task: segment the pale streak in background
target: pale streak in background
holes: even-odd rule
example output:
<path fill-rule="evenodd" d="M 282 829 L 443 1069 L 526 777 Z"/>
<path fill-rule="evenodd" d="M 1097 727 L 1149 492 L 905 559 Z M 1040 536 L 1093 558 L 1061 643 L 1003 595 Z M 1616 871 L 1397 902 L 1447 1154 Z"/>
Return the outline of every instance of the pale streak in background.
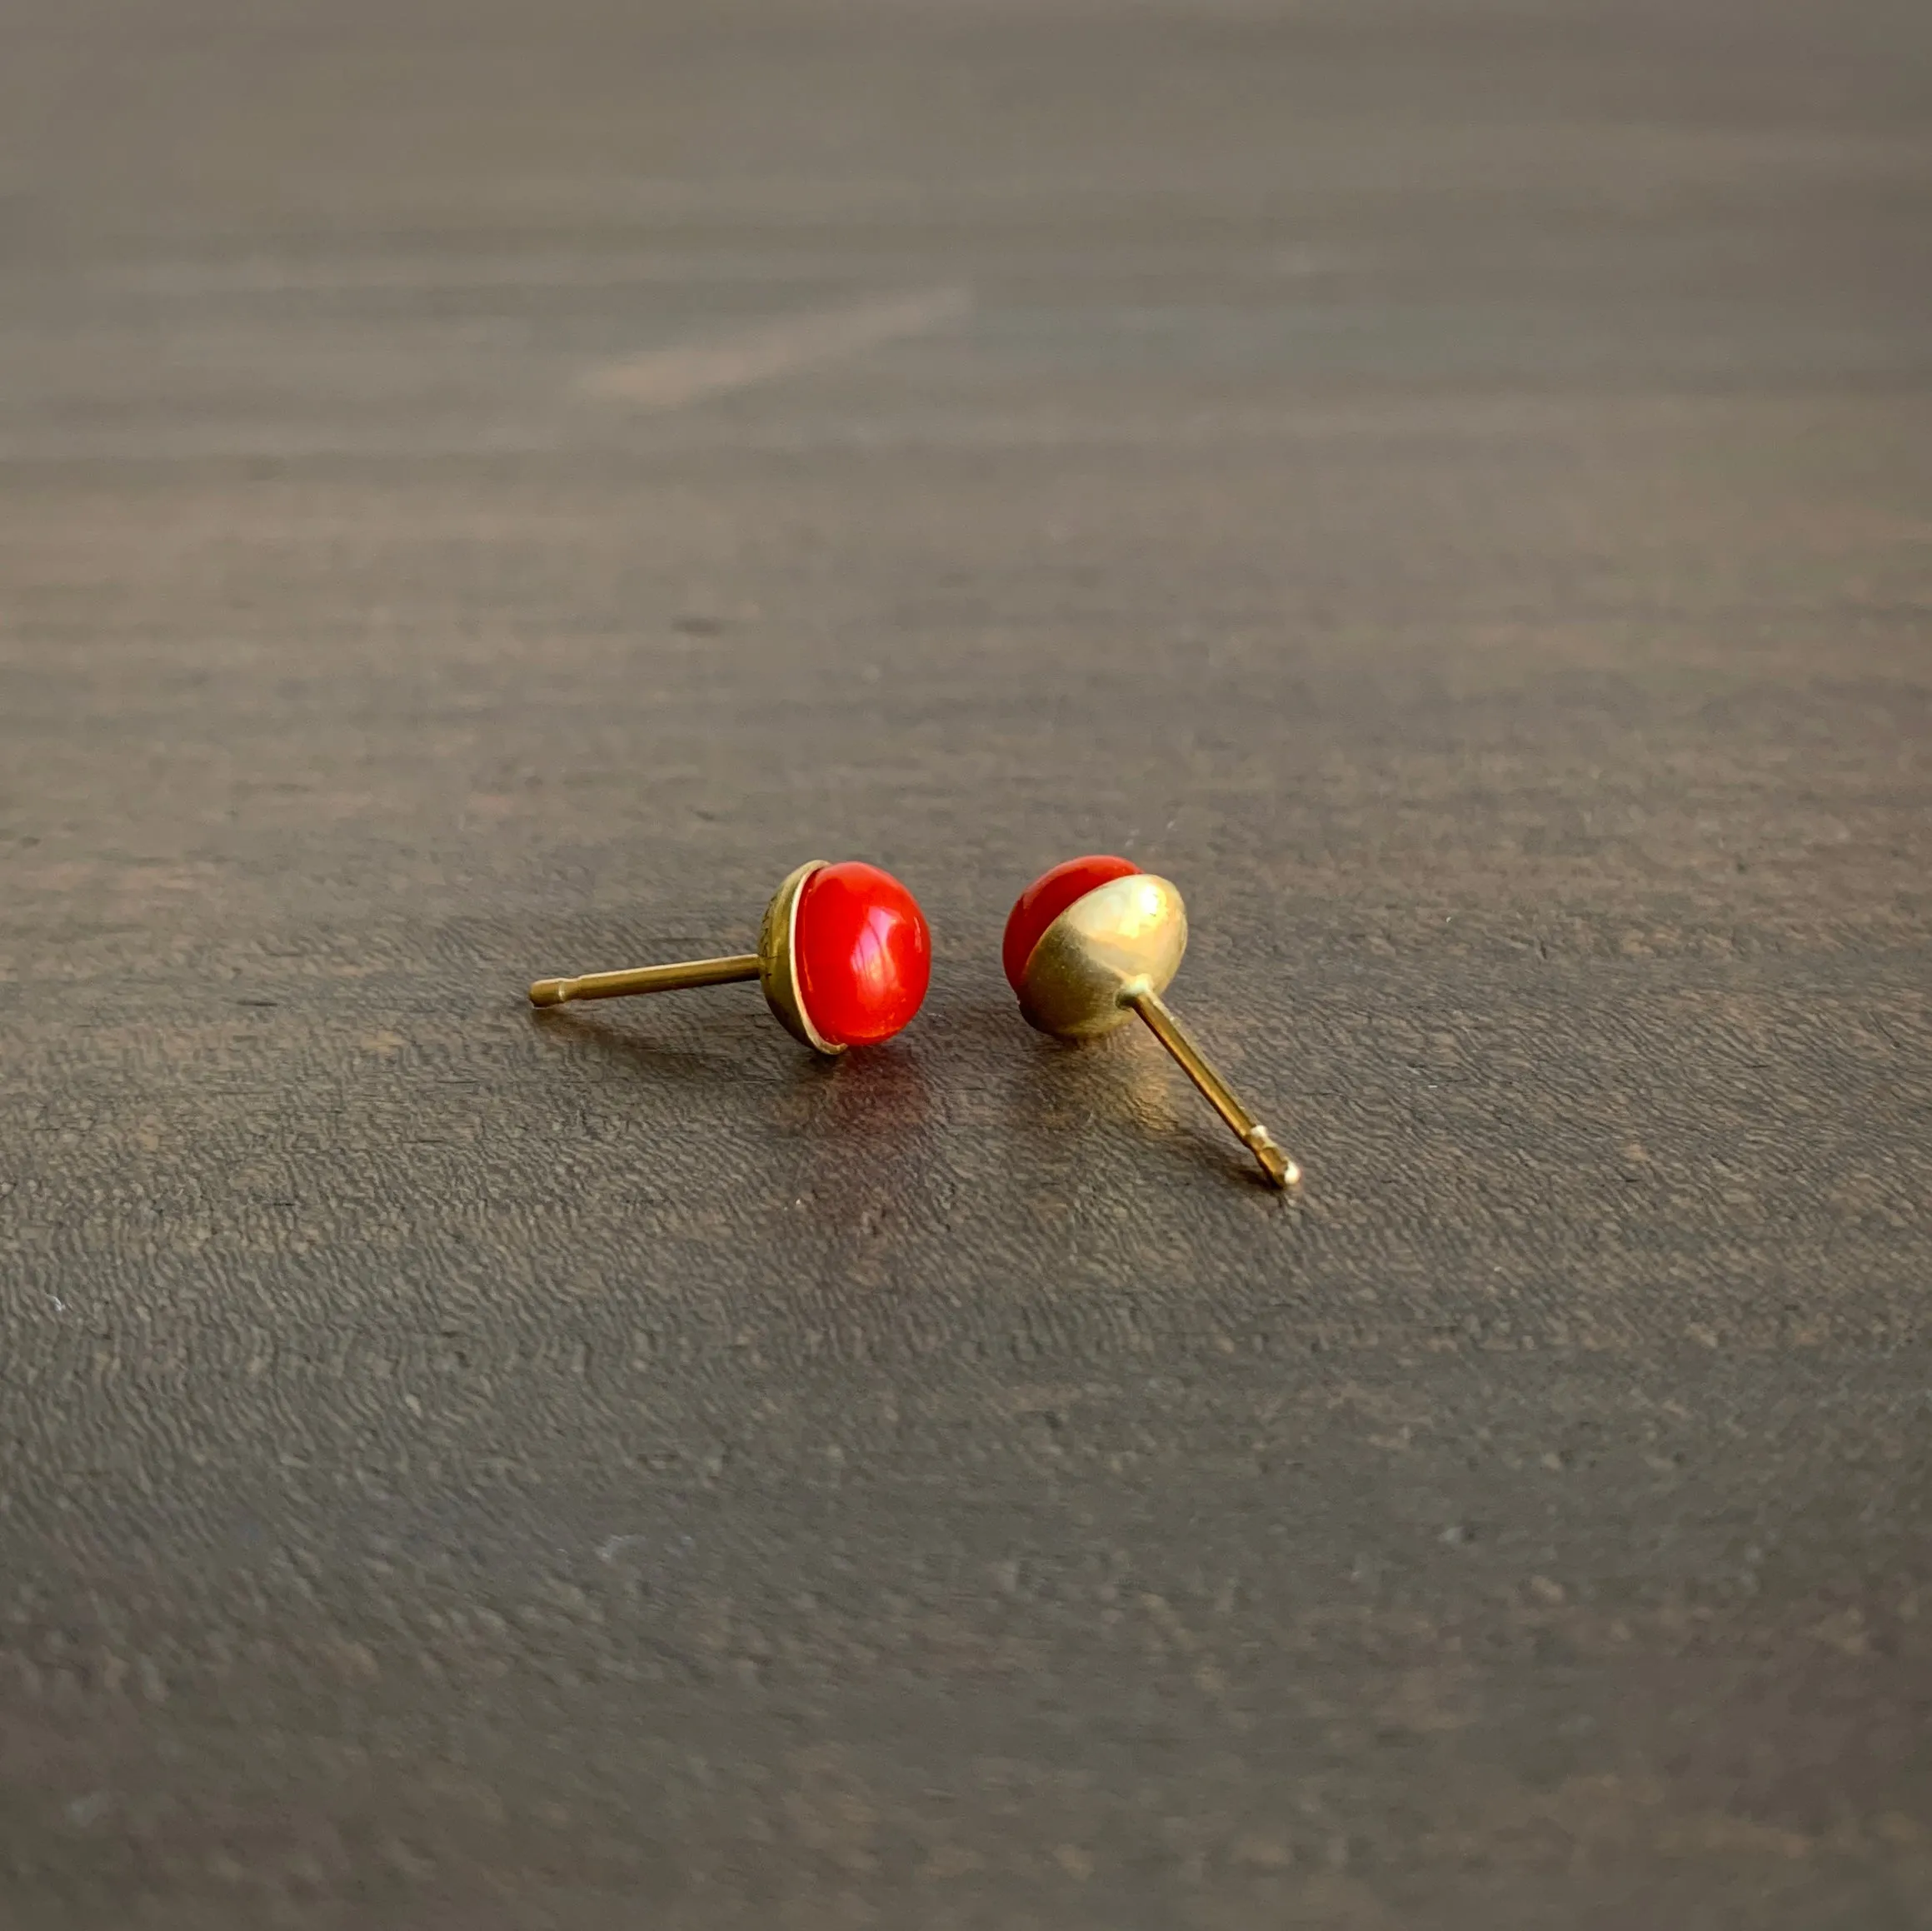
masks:
<path fill-rule="evenodd" d="M 584 393 L 642 409 L 675 408 L 910 336 L 927 332 L 967 312 L 972 305 L 970 290 L 946 287 L 904 295 L 881 297 L 758 325 L 712 343 L 649 352 L 587 371 L 578 384 Z"/>

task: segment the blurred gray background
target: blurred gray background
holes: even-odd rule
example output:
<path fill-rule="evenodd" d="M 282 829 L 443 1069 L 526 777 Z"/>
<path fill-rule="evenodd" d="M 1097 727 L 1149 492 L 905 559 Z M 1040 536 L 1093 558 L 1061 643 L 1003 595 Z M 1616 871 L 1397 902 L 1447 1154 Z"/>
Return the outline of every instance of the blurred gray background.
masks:
<path fill-rule="evenodd" d="M 1932 1926 L 1932 11 L 1767 0 L 868 4 L 4 0 L 0 41 L 0 1921 L 10 1931 L 399 1927 L 437 1931 L 1791 1928 Z M 1300 1211 L 1276 1199 L 1145 1036 L 1071 1051 L 1027 1032 L 998 972 L 1001 921 L 1036 871 L 1086 849 L 1121 849 L 1183 886 L 1196 940 L 1173 997 L 1310 1173 Z M 778 876 L 806 856 L 872 858 L 921 894 L 938 935 L 929 1006 L 898 1042 L 831 1067 L 807 1060 L 745 989 L 533 1016 L 527 978 L 743 946 Z"/>

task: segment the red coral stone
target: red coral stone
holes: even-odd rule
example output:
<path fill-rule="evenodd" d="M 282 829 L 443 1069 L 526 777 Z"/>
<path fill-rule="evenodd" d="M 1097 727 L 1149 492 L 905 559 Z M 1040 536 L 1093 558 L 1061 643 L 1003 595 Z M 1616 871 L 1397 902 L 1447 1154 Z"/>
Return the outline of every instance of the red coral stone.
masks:
<path fill-rule="evenodd" d="M 803 886 L 796 912 L 796 956 L 801 995 L 811 1024 L 827 1041 L 844 1046 L 877 1043 L 900 1031 L 918 1011 L 930 979 L 931 939 L 926 920 L 911 891 L 886 872 L 861 861 L 828 865 L 811 875 Z"/>
<path fill-rule="evenodd" d="M 1041 937 L 1057 917 L 1086 894 L 1117 878 L 1138 873 L 1141 868 L 1122 857 L 1094 855 L 1068 860 L 1046 871 L 1023 891 L 1009 916 L 1001 950 L 1005 973 L 1016 992 L 1020 991 L 1026 965 Z"/>

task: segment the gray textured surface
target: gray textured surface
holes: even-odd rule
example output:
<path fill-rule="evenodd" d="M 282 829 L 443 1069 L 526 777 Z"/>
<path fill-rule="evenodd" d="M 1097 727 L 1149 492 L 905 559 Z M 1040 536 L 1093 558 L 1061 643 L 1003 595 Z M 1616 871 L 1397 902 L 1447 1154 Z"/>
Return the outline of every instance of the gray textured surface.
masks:
<path fill-rule="evenodd" d="M 57 1928 L 1038 1927 L 1900 1928 L 1932 1926 L 1932 1228 L 1931 128 L 1922 7 L 120 7 L 10 3 L 0 44 L 0 1924 Z M 1018 1023 L 996 962 L 1006 903 L 1046 861 L 1124 846 L 1187 889 L 1198 937 L 1175 998 L 1310 1171 L 1305 1211 L 1285 1211 L 1145 1039 L 1070 1053 Z M 746 990 L 534 1019 L 523 979 L 743 943 L 776 877 L 807 855 L 871 856 L 921 892 L 940 941 L 928 1010 L 897 1045 L 828 1070 L 805 1060 Z M 946 289 L 925 331 L 654 410 L 613 393 L 610 367 L 796 337 L 796 317 Z"/>

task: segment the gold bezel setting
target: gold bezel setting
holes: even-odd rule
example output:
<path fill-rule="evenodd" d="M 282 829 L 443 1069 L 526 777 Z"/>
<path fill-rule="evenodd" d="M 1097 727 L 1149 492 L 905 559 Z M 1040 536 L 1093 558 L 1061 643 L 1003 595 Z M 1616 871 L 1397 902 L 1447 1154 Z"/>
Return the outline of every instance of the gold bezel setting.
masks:
<path fill-rule="evenodd" d="M 815 859 L 799 866 L 784 879 L 769 902 L 761 923 L 758 951 L 760 985 L 771 1011 L 793 1036 L 823 1056 L 837 1057 L 847 1049 L 825 1038 L 812 1024 L 803 998 L 797 972 L 796 921 L 804 886 L 811 876 L 826 867 L 828 861 Z"/>

